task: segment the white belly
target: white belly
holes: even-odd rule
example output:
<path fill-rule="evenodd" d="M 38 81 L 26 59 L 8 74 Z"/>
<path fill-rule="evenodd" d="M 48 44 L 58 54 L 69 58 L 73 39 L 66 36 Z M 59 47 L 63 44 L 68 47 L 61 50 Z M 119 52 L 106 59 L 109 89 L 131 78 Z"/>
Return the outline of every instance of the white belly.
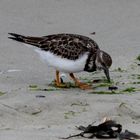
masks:
<path fill-rule="evenodd" d="M 42 60 L 48 64 L 48 65 L 53 67 L 57 70 L 61 71 L 62 72 L 71 73 L 83 71 L 85 66 L 88 55 L 88 53 L 86 53 L 77 60 L 69 60 L 65 58 L 61 58 L 60 56 L 55 55 L 50 52 L 43 51 L 39 49 L 35 49 L 35 50 L 40 56 L 41 60 Z"/>

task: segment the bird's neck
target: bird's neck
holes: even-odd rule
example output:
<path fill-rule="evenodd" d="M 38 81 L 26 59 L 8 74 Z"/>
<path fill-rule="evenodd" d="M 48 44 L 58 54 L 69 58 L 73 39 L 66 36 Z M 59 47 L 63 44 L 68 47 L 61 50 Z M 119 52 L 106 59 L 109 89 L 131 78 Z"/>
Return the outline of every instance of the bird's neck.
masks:
<path fill-rule="evenodd" d="M 84 71 L 91 72 L 96 71 L 96 66 L 95 62 L 96 58 L 96 53 L 92 54 L 94 53 L 89 53 L 85 66 Z"/>

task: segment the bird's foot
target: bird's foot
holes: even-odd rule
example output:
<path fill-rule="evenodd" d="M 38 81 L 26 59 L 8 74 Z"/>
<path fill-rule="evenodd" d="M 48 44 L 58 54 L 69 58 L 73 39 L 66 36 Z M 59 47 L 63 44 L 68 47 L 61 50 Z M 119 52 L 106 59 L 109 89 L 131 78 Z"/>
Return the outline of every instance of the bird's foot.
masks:
<path fill-rule="evenodd" d="M 76 85 L 77 86 L 81 89 L 83 90 L 87 90 L 93 88 L 91 86 L 85 83 L 77 82 Z"/>
<path fill-rule="evenodd" d="M 58 82 L 55 80 L 55 86 L 61 88 L 66 88 L 68 86 L 64 83 Z"/>
<path fill-rule="evenodd" d="M 82 83 L 75 77 L 73 73 L 71 73 L 69 74 L 71 78 L 75 81 L 76 85 L 77 86 L 81 89 L 85 90 L 90 89 L 91 89 L 91 86 L 87 85 L 89 84 Z"/>

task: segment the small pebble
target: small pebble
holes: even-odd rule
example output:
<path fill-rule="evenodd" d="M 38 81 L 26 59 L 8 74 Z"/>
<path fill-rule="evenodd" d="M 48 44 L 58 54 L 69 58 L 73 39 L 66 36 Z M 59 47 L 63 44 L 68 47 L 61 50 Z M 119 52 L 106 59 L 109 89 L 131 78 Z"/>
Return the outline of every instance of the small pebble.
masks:
<path fill-rule="evenodd" d="M 94 35 L 97 34 L 95 33 L 97 32 L 93 32 L 89 34 Z"/>
<path fill-rule="evenodd" d="M 43 95 L 36 95 L 37 98 L 45 98 L 45 96 Z"/>
<path fill-rule="evenodd" d="M 102 81 L 101 79 L 97 79 L 93 80 L 93 83 L 98 83 Z"/>
<path fill-rule="evenodd" d="M 117 90 L 119 88 L 115 86 L 110 86 L 109 85 L 108 90 Z"/>

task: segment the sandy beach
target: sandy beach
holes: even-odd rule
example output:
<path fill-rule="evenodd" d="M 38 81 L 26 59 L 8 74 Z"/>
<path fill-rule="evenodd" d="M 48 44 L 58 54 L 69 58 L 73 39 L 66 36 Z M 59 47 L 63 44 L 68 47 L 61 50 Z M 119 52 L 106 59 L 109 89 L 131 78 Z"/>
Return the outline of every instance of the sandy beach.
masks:
<path fill-rule="evenodd" d="M 138 0 L 88 0 L 39 0 L 41 1 L 33 0 L 0 0 L 0 25 L 1 29 L 0 36 L 0 103 L 0 139 L 3 140 L 57 140 L 61 137 L 69 136 L 71 134 L 80 133 L 74 126 L 84 125 L 86 126 L 94 121 L 98 124 L 105 116 L 114 120 L 123 125 L 123 131 L 127 129 L 140 135 L 140 65 L 139 67 L 140 62 L 136 59 L 140 52 L 140 1 Z M 95 40 L 101 49 L 107 52 L 112 56 L 113 62 L 110 71 L 112 82 L 112 84 L 119 88 L 112 95 L 112 92 L 108 90 L 108 86 L 105 82 L 105 77 L 103 72 L 90 73 L 84 72 L 75 74 L 82 81 L 92 84 L 93 89 L 89 90 L 83 90 L 75 88 L 58 89 L 49 85 L 55 79 L 55 70 L 42 62 L 32 47 L 28 47 L 23 44 L 8 39 L 8 32 L 13 32 L 25 35 L 42 36 L 57 33 L 74 33 L 87 36 Z M 73 81 L 67 76 L 63 81 L 73 83 Z M 101 79 L 102 81 L 96 84 L 92 81 L 96 79 Z M 92 31 L 97 33 L 95 35 L 91 35 Z M 78 137 L 72 139 L 84 139 L 79 137 Z"/>

